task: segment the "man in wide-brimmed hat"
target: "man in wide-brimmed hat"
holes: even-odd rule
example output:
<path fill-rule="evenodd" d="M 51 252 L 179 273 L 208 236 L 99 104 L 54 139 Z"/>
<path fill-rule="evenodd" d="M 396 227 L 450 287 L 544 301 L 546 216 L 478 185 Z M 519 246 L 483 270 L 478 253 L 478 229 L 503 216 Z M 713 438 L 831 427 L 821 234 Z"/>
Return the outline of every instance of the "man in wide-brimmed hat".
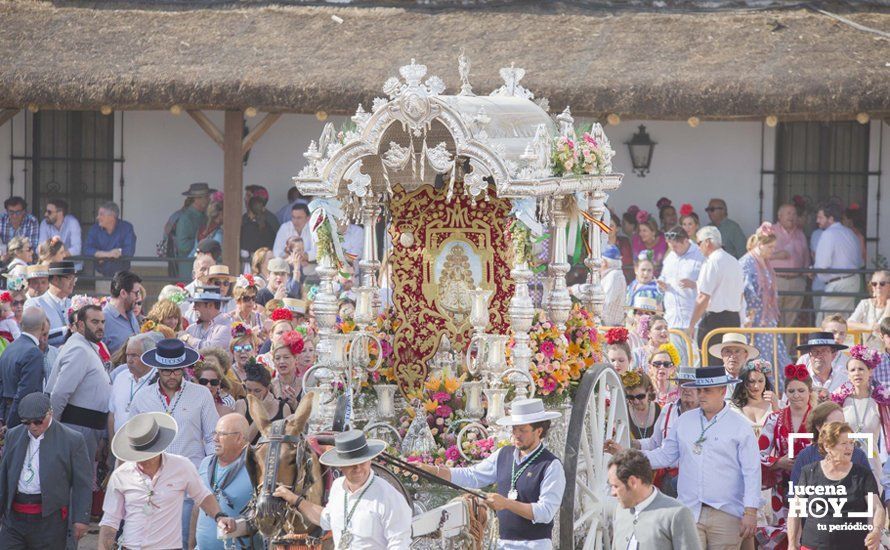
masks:
<path fill-rule="evenodd" d="M 378 478 L 371 469 L 371 461 L 385 450 L 386 445 L 384 441 L 373 439 L 368 440 L 360 429 L 339 433 L 335 438 L 335 447 L 322 455 L 319 460 L 324 465 L 339 469 L 343 475 L 334 481 L 329 492 L 327 506 L 323 508 L 307 500 L 280 484 L 273 494 L 294 506 L 312 522 L 332 532 L 336 549 L 376 549 L 407 550 L 411 542 L 411 521 L 412 513 L 404 497 L 389 483 Z"/>
<path fill-rule="evenodd" d="M 25 277 L 27 281 L 28 288 L 27 295 L 30 298 L 40 296 L 48 290 L 49 286 L 49 277 L 50 275 L 48 266 L 40 264 L 27 266 Z"/>
<path fill-rule="evenodd" d="M 141 360 L 144 365 L 155 368 L 158 372 L 158 381 L 140 390 L 132 402 L 130 413 L 134 415 L 149 412 L 162 413 L 174 418 L 180 429 L 170 445 L 170 452 L 188 458 L 197 469 L 204 457 L 214 454 L 215 448 L 212 434 L 219 418 L 213 397 L 207 388 L 184 379 L 184 370 L 198 362 L 200 354 L 177 339 L 165 339 L 158 342 L 155 348 L 143 353 Z M 188 542 L 191 513 L 195 501 L 187 499 L 182 510 L 182 547 Z"/>
<path fill-rule="evenodd" d="M 836 390 L 848 380 L 845 365 L 835 365 L 835 358 L 839 351 L 846 350 L 848 346 L 838 343 L 831 332 L 822 331 L 809 334 L 807 342 L 795 348 L 802 354 L 807 354 L 803 362 L 806 366 L 812 378 L 814 389 L 823 389 L 830 393 Z"/>
<path fill-rule="evenodd" d="M 723 335 L 721 342 L 710 346 L 708 350 L 709 354 L 722 360 L 728 374 L 734 377 L 738 377 L 743 367 L 750 361 L 757 359 L 760 355 L 759 349 L 749 344 L 743 334 L 730 332 Z"/>
<path fill-rule="evenodd" d="M 176 222 L 174 233 L 174 249 L 176 257 L 188 257 L 194 249 L 199 231 L 207 223 L 206 211 L 210 201 L 210 196 L 217 191 L 204 182 L 190 184 L 188 190 L 181 194 L 188 198 L 189 206 L 183 209 Z M 179 273 L 184 274 L 188 273 L 191 262 L 180 262 Z"/>
<path fill-rule="evenodd" d="M 228 266 L 222 264 L 213 265 L 208 269 L 207 274 L 202 276 L 200 283 L 205 286 L 216 287 L 220 288 L 220 294 L 225 298 L 231 298 L 233 289 L 238 277 L 231 274 Z M 223 304 L 221 308 L 222 313 L 229 313 L 235 308 L 235 301 L 230 299 Z"/>
<path fill-rule="evenodd" d="M 549 430 L 551 421 L 562 415 L 554 411 L 546 411 L 540 398 L 513 400 L 509 416 L 499 419 L 498 425 L 512 428 L 513 444 L 497 450 L 483 461 L 468 468 L 449 468 L 441 466 L 420 465 L 423 469 L 440 477 L 467 488 L 481 488 L 496 483 L 497 492 L 488 494 L 486 503 L 497 512 L 499 521 L 498 548 L 515 548 L 514 542 L 529 548 L 548 549 L 553 547 L 552 540 L 553 520 L 562 500 L 565 484 L 565 475 L 561 461 L 545 447 L 543 440 Z"/>
<path fill-rule="evenodd" d="M 111 443 L 111 451 L 122 463 L 112 474 L 107 485 L 100 528 L 99 549 L 106 550 L 117 548 L 180 548 L 184 547 L 180 525 L 185 501 L 192 500 L 199 503 L 202 510 L 217 521 L 218 526 L 225 534 L 235 530 L 235 520 L 222 513 L 214 495 L 203 483 L 194 464 L 185 457 L 165 452 L 174 440 L 179 430 L 176 420 L 169 415 L 157 411 L 135 415 L 117 433 Z M 115 538 L 122 521 L 124 525 L 120 540 L 116 543 Z"/>
<path fill-rule="evenodd" d="M 231 332 L 227 322 L 227 318 L 222 312 L 223 305 L 231 299 L 222 295 L 219 287 L 211 286 L 197 287 L 195 294 L 187 300 L 192 303 L 196 316 L 196 322 L 191 325 L 179 337 L 190 346 L 198 350 L 208 347 L 219 347 L 227 350 L 231 339 Z"/>
<path fill-rule="evenodd" d="M 739 383 L 739 379 L 728 375 L 724 366 L 696 368 L 694 380 L 684 383 L 683 387 L 697 390 L 700 408 L 681 415 L 660 448 L 644 452 L 653 468 L 665 468 L 679 463 L 678 500 L 692 510 L 696 523 L 702 548 L 738 548 L 744 539 L 753 535 L 757 524 L 757 513 L 760 503 L 761 474 L 759 449 L 753 432 L 747 419 L 731 410 L 724 399 L 727 387 Z M 613 454 L 622 448 L 610 439 L 605 446 L 605 451 Z"/>
<path fill-rule="evenodd" d="M 50 323 L 49 344 L 60 347 L 64 342 L 68 329 L 68 319 L 67 312 L 71 305 L 70 298 L 77 280 L 77 267 L 73 261 L 63 261 L 50 263 L 47 271 L 49 286 L 45 293 L 37 297 L 30 298 L 25 302 L 25 307 L 36 307 L 44 310 Z"/>

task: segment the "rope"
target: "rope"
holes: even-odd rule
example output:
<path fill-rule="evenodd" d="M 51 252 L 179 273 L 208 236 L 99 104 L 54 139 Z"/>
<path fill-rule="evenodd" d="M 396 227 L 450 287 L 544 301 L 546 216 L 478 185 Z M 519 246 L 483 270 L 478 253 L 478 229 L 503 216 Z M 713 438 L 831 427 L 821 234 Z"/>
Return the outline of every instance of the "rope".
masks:
<path fill-rule="evenodd" d="M 832 18 L 853 28 L 860 31 L 872 33 L 885 38 L 890 38 L 890 32 L 886 32 L 857 23 L 849 19 L 816 7 L 810 7 L 815 11 L 828 17 Z"/>

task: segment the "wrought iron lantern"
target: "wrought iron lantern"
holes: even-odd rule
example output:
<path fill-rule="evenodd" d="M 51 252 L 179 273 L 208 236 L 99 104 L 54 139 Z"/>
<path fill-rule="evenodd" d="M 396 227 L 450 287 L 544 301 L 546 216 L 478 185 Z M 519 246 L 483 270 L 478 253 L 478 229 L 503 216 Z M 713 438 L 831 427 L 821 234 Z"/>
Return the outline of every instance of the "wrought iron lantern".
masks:
<path fill-rule="evenodd" d="M 637 132 L 632 137 L 630 141 L 625 142 L 628 146 L 634 173 L 643 178 L 649 171 L 653 153 L 656 142 L 652 141 L 646 130 L 644 125 L 640 125 Z"/>

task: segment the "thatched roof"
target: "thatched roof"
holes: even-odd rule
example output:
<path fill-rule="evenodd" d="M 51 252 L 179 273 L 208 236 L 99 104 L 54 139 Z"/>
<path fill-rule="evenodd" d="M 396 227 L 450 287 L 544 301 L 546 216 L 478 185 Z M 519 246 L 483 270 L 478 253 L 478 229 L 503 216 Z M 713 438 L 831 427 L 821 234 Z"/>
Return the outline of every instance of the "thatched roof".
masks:
<path fill-rule="evenodd" d="M 456 58 L 462 47 L 472 62 L 472 83 L 477 93 L 487 93 L 501 84 L 497 69 L 514 62 L 528 71 L 522 83 L 559 110 L 569 103 L 576 114 L 663 119 L 760 117 L 770 114 L 812 119 L 846 117 L 865 111 L 876 117 L 890 114 L 890 40 L 808 9 L 725 10 L 713 12 L 602 11 L 581 5 L 536 7 L 527 3 L 505 7 L 444 10 L 388 7 L 271 6 L 132 8 L 133 4 L 110 7 L 62 7 L 47 2 L 0 2 L 0 107 L 21 107 L 32 103 L 45 108 L 96 109 L 106 105 L 116 109 L 165 109 L 175 104 L 187 108 L 219 109 L 252 107 L 272 111 L 348 113 L 382 93 L 382 83 L 413 57 L 444 79 L 450 93 L 458 88 Z M 845 13 L 844 18 L 867 27 L 890 33 L 890 13 L 874 6 L 870 12 Z"/>

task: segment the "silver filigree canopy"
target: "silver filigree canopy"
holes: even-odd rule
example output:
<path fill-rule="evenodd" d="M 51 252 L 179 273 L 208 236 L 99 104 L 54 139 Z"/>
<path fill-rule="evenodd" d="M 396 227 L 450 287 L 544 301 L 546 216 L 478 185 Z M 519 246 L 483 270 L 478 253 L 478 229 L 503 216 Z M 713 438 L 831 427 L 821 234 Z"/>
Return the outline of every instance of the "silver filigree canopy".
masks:
<path fill-rule="evenodd" d="M 439 77 L 427 75 L 427 67 L 413 60 L 399 70 L 399 76 L 388 79 L 382 88 L 388 99 L 375 98 L 368 113 L 360 104 L 351 120 L 355 125 L 337 132 L 331 124 L 326 125 L 318 142 L 312 142 L 304 155 L 307 164 L 293 180 L 305 195 L 361 198 L 371 194 L 384 198 L 394 184 L 412 178 L 416 185 L 431 182 L 427 177 L 450 175 L 452 186 L 455 177 L 464 177 L 465 190 L 474 197 L 489 192 L 506 198 L 566 196 L 579 192 L 605 191 L 619 187 L 623 175 L 611 173 L 611 161 L 603 175 L 554 174 L 552 152 L 556 138 L 575 134 L 574 121 L 568 108 L 555 119 L 542 108 L 546 101 L 534 101 L 534 94 L 520 84 L 526 71 L 512 65 L 499 71 L 505 83 L 488 95 L 474 95 L 469 84 L 470 61 L 462 55 L 459 61 L 460 91 L 459 95 L 445 95 L 445 85 Z M 590 133 L 598 143 L 605 143 L 609 153 L 613 154 L 601 126 L 595 125 Z"/>

